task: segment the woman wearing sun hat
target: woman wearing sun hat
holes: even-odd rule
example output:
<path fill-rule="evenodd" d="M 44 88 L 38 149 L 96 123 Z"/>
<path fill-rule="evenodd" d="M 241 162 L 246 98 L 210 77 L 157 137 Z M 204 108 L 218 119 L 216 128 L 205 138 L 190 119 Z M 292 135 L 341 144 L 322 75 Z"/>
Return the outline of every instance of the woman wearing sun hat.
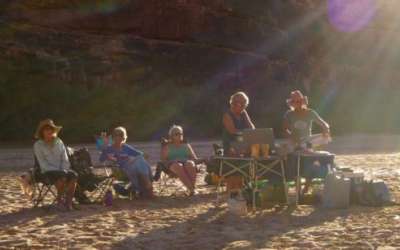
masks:
<path fill-rule="evenodd" d="M 64 207 L 70 211 L 72 208 L 72 201 L 75 192 L 77 180 L 77 175 L 71 168 L 66 149 L 62 141 L 58 136 L 58 134 L 62 127 L 54 124 L 53 120 L 49 119 L 45 119 L 40 122 L 35 133 L 35 137 L 37 140 L 34 145 L 34 154 L 39 164 L 41 172 L 44 175 L 57 187 L 57 201 L 60 208 Z M 64 198 L 64 193 L 65 195 L 65 201 Z"/>
<path fill-rule="evenodd" d="M 330 128 L 329 124 L 320 117 L 317 112 L 312 109 L 308 108 L 308 98 L 302 94 L 299 90 L 291 91 L 290 98 L 286 100 L 290 109 L 285 113 L 284 120 L 284 131 L 287 136 L 296 144 L 294 145 L 300 146 L 301 141 L 310 137 L 312 133 L 312 126 L 313 122 L 319 125 L 322 129 L 323 135 L 328 137 L 330 133 Z"/>

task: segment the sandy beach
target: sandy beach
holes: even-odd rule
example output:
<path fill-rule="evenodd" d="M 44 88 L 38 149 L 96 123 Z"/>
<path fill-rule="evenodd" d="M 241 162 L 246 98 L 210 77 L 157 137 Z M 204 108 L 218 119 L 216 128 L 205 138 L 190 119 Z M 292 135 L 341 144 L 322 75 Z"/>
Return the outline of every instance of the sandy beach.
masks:
<path fill-rule="evenodd" d="M 99 204 L 80 205 L 78 210 L 63 212 L 32 207 L 31 203 L 21 194 L 17 176 L 32 165 L 31 148 L 9 148 L 0 150 L 0 249 L 285 249 L 400 249 L 400 206 L 376 207 L 353 206 L 348 209 L 324 209 L 318 206 L 301 205 L 294 209 L 283 208 L 261 209 L 242 217 L 234 216 L 227 211 L 226 202 L 216 207 L 216 194 L 215 187 L 204 185 L 204 170 L 198 177 L 198 194 L 192 197 L 182 195 L 172 196 L 164 195 L 150 201 L 144 200 L 114 199 L 112 207 L 105 207 Z M 363 172 L 367 175 L 384 180 L 388 184 L 394 198 L 400 202 L 400 153 L 396 152 L 400 147 L 400 138 L 392 136 L 349 136 L 336 139 L 327 149 L 337 154 L 336 164 Z M 160 146 L 156 143 L 142 143 L 137 146 L 148 154 L 153 165 L 157 160 Z M 201 157 L 211 156 L 211 142 L 199 142 L 192 145 Z M 93 145 L 87 145 L 96 163 L 97 153 Z"/>

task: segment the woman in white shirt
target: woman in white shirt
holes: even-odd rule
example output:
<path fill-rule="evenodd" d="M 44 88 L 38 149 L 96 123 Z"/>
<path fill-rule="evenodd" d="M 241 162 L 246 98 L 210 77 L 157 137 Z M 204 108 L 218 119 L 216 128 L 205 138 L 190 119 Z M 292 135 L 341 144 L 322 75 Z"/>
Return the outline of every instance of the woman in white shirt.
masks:
<path fill-rule="evenodd" d="M 58 133 L 62 127 L 56 126 L 51 119 L 45 119 L 39 123 L 35 136 L 38 140 L 34 143 L 34 154 L 39 164 L 41 173 L 52 183 L 57 187 L 57 204 L 60 209 L 65 207 L 68 211 L 72 209 L 72 201 L 75 192 L 77 180 L 77 174 L 71 168 L 66 149 L 61 139 L 58 137 Z"/>

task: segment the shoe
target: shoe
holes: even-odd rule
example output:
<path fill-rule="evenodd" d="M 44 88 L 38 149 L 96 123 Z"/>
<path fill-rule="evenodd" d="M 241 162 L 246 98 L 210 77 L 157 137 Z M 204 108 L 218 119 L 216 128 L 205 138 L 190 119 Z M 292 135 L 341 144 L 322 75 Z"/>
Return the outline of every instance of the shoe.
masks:
<path fill-rule="evenodd" d="M 195 190 L 191 190 L 189 193 L 189 196 L 193 196 L 199 193 Z"/>
<path fill-rule="evenodd" d="M 53 206 L 56 211 L 59 212 L 66 212 L 67 210 L 67 209 L 64 203 L 60 202 L 57 203 Z"/>
<path fill-rule="evenodd" d="M 88 204 L 92 204 L 92 201 L 85 195 L 83 196 L 78 197 L 80 198 L 75 197 L 76 199 L 79 203 L 80 204 L 86 205 Z"/>

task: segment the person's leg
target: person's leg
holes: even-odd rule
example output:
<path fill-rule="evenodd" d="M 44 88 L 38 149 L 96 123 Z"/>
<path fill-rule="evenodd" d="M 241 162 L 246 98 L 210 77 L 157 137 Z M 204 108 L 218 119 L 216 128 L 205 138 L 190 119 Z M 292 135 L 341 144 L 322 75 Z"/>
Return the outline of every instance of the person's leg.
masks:
<path fill-rule="evenodd" d="M 174 163 L 170 165 L 169 170 L 175 174 L 188 190 L 191 191 L 193 190 L 193 185 L 188 175 L 183 168 L 184 168 L 183 164 L 179 163 Z"/>
<path fill-rule="evenodd" d="M 150 181 L 148 177 L 143 175 L 139 174 L 140 186 L 140 195 L 145 198 L 154 198 L 152 182 Z"/>
<path fill-rule="evenodd" d="M 192 161 L 187 161 L 184 166 L 184 169 L 183 169 L 187 175 L 188 178 L 191 185 L 191 190 L 190 188 L 191 193 L 194 193 L 196 181 L 197 172 L 196 170 L 195 163 Z"/>
<path fill-rule="evenodd" d="M 152 181 L 152 174 L 150 164 L 142 157 L 144 156 L 138 156 L 134 163 L 134 168 L 136 169 L 137 173 L 141 174 L 141 175 L 146 177 L 151 183 Z"/>
<path fill-rule="evenodd" d="M 132 190 L 134 193 L 139 192 L 140 192 L 140 188 L 138 175 L 134 166 L 134 165 L 130 164 L 132 165 L 125 166 L 127 167 L 122 168 L 123 171 L 127 176 L 131 184 Z"/>
<path fill-rule="evenodd" d="M 306 178 L 306 183 L 305 181 L 304 189 L 302 191 L 302 195 L 304 195 L 304 194 L 308 193 L 309 188 L 312 184 L 312 178 Z"/>
<path fill-rule="evenodd" d="M 140 186 L 139 188 L 141 193 L 145 195 L 147 197 L 153 197 L 153 196 L 152 175 L 150 166 L 145 159 L 141 156 L 140 156 L 135 160 L 134 165 L 134 167 L 138 176 L 140 180 Z"/>
<path fill-rule="evenodd" d="M 54 183 L 55 186 L 57 190 L 57 195 L 56 199 L 58 204 L 60 205 L 63 204 L 63 199 L 65 192 L 65 188 L 66 178 L 64 177 L 60 177 L 62 178 L 58 178 Z"/>
<path fill-rule="evenodd" d="M 72 201 L 75 193 L 77 182 L 77 175 L 73 172 L 69 172 L 67 173 L 66 192 L 66 205 L 67 209 L 72 209 Z"/>

